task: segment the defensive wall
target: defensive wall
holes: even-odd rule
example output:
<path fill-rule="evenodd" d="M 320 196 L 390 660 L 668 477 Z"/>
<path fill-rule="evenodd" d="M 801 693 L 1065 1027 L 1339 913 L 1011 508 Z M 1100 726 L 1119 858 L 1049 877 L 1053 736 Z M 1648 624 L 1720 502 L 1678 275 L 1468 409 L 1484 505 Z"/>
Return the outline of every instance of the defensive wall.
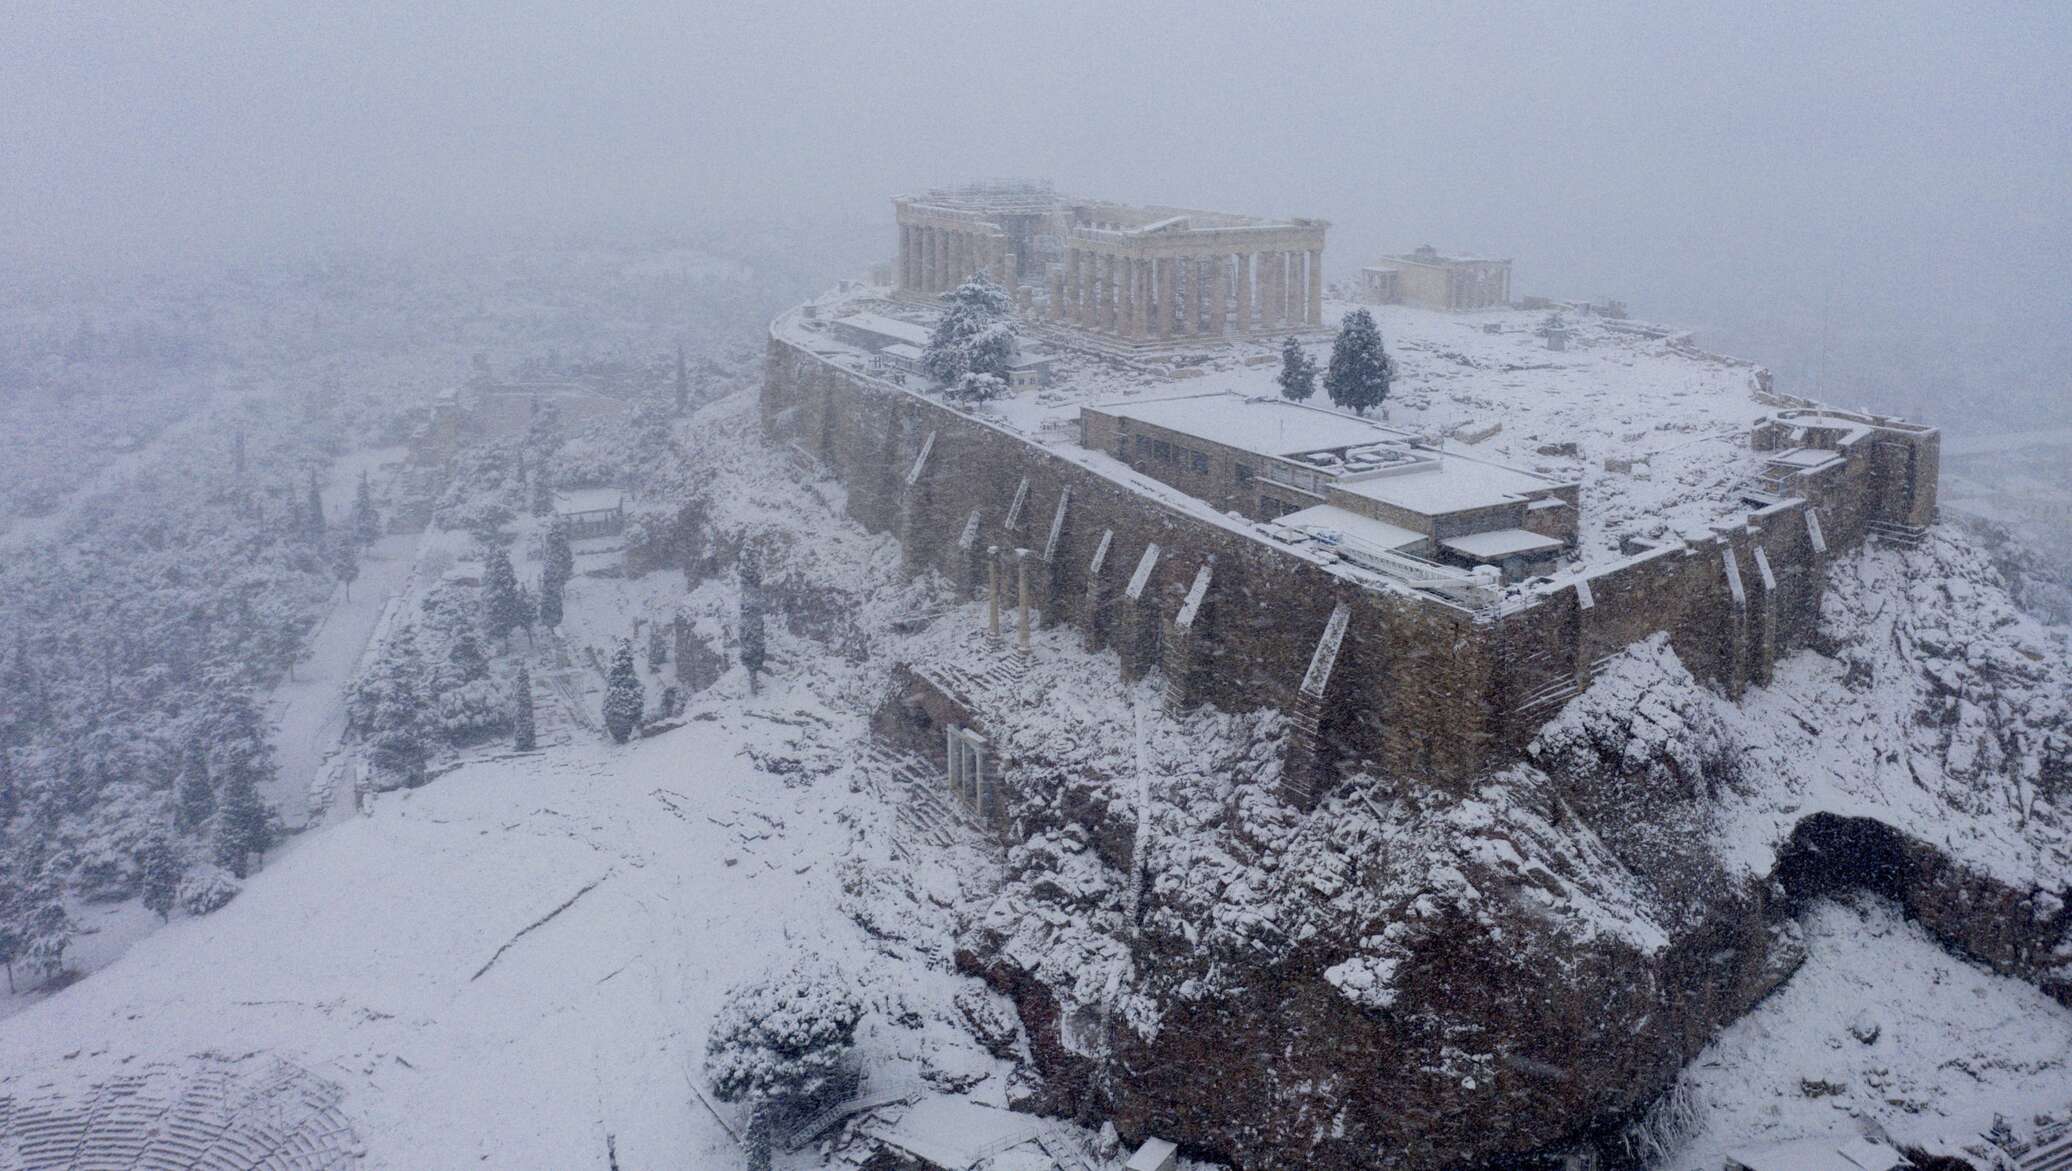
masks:
<path fill-rule="evenodd" d="M 1114 649 L 1126 678 L 1163 671 L 1168 702 L 1244 710 L 1273 707 L 1291 714 L 1287 795 L 1305 806 L 1346 767 L 1455 787 L 1511 760 L 1604 659 L 1637 640 L 1664 631 L 1691 672 L 1733 694 L 1767 678 L 1777 657 L 1809 641 L 1817 628 L 1827 558 L 1857 546 L 1883 526 L 1897 532 L 1932 520 L 1937 433 L 1925 427 L 1823 411 L 1805 414 L 1849 422 L 1831 461 L 1788 469 L 1742 518 L 1476 609 L 1420 590 L 1378 583 L 1319 556 L 1278 543 L 1197 503 L 1165 498 L 1128 473 L 1037 444 L 1012 431 L 845 364 L 798 335 L 789 313 L 772 323 L 760 412 L 766 437 L 809 457 L 846 486 L 847 513 L 870 530 L 896 534 L 911 570 L 936 569 L 970 595 L 988 582 L 988 555 L 1004 556 L 1003 579 L 1012 582 L 1020 549 L 1044 625 L 1075 624 L 1090 649 Z M 1787 420 L 1755 443 L 1831 438 Z"/>

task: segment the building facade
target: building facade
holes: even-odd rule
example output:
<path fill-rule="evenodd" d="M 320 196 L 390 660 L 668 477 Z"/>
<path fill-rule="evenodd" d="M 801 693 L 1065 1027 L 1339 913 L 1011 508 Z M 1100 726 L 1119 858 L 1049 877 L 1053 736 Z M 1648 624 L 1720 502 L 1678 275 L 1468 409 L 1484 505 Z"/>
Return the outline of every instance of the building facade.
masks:
<path fill-rule="evenodd" d="M 1446 255 L 1427 245 L 1412 253 L 1387 257 L 1361 271 L 1361 299 L 1374 304 L 1403 304 L 1455 312 L 1508 306 L 1511 292 L 1511 260 Z"/>

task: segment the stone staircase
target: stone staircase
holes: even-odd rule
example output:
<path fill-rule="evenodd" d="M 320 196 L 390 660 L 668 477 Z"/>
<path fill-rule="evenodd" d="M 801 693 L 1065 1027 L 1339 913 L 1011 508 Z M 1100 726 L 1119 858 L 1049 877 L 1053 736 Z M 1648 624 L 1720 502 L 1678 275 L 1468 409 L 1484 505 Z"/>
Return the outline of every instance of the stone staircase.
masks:
<path fill-rule="evenodd" d="M 894 855 L 909 858 L 908 843 L 947 848 L 973 829 L 969 819 L 949 800 L 942 771 L 920 757 L 872 743 L 867 746 L 859 767 L 866 790 L 895 807 L 897 821 L 902 832 L 892 843 Z"/>
<path fill-rule="evenodd" d="M 2026 1152 L 2019 1156 L 2019 1171 L 2072 1171 L 2072 1122 L 2060 1122 L 2042 1129 Z"/>
<path fill-rule="evenodd" d="M 954 652 L 943 659 L 917 668 L 940 684 L 946 692 L 962 700 L 974 711 L 981 711 L 1010 699 L 1018 689 L 1028 670 L 1028 657 L 1015 650 L 1012 633 L 1004 632 L 997 644 L 981 631 L 969 634 L 959 641 Z"/>

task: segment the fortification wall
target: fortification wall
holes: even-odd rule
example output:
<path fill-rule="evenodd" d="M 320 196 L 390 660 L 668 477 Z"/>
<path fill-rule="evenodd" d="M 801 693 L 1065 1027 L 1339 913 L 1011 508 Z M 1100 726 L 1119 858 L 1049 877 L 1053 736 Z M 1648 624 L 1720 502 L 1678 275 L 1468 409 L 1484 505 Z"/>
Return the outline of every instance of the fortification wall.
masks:
<path fill-rule="evenodd" d="M 863 526 L 897 535 L 912 569 L 935 569 L 970 593 L 984 588 L 989 548 L 1009 551 L 1002 575 L 1013 598 L 1013 550 L 1026 550 L 1032 594 L 1045 624 L 1076 624 L 1092 649 L 1112 649 L 1127 678 L 1162 669 L 1169 699 L 1239 710 L 1273 707 L 1294 714 L 1301 768 L 1326 778 L 1340 765 L 1456 786 L 1509 761 L 1609 655 L 1649 635 L 1665 632 L 1692 673 L 1733 695 L 1768 678 L 1777 657 L 1809 642 L 1817 632 L 1827 557 L 1862 543 L 1875 521 L 1920 513 L 1919 475 L 1935 451 L 1857 443 L 1836 463 L 1798 478 L 1801 494 L 1701 536 L 1570 577 L 1500 612 L 1473 612 L 1433 597 L 1367 587 L 1296 551 L 1155 494 L 970 415 L 841 364 L 772 328 L 762 406 L 765 433 L 814 457 L 847 486 L 847 510 Z M 1321 637 L 1338 607 L 1348 610 L 1346 632 L 1321 694 L 1302 691 Z M 1185 602 L 1205 566 L 1210 580 L 1197 608 Z M 1907 480 L 1905 502 L 1893 501 L 1902 462 Z"/>
<path fill-rule="evenodd" d="M 848 514 L 869 529 L 897 534 L 912 568 L 934 568 L 969 591 L 983 588 L 987 548 L 1029 549 L 1032 591 L 1045 624 L 1075 623 L 1092 647 L 1113 649 L 1131 678 L 1158 666 L 1167 671 L 1169 692 L 1231 710 L 1290 709 L 1334 608 L 1347 605 L 1352 617 L 1329 681 L 1324 746 L 1333 759 L 1454 784 L 1483 770 L 1501 738 L 1487 628 L 1471 612 L 1439 602 L 1362 588 L 1298 554 L 1168 504 L 985 422 L 848 368 L 772 332 L 761 411 L 766 436 L 807 451 L 848 487 Z M 1210 584 L 1190 624 L 1175 624 L 1203 566 L 1210 566 Z M 1132 598 L 1129 587 L 1151 546 L 1158 550 L 1140 591 Z"/>

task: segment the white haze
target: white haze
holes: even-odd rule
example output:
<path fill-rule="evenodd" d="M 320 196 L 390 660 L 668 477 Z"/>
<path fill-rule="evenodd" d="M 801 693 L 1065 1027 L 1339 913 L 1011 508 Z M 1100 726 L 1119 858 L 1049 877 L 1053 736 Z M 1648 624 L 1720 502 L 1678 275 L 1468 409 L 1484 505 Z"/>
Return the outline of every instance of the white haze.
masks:
<path fill-rule="evenodd" d="M 1034 176 L 1089 194 L 1332 219 L 1331 275 L 1343 279 L 1375 253 L 1423 244 L 1516 257 L 1519 291 L 1625 298 L 1642 314 L 1698 327 L 1705 342 L 1771 363 L 1787 386 L 1961 425 L 2010 426 L 2069 413 L 2072 194 L 2072 5 L 1751 8 L 1723 5 L 1042 4 L 556 5 L 451 2 L 434 5 L 8 5 L 0 20 L 0 259 L 29 271 L 585 233 L 680 234 L 740 226 L 799 230 L 805 269 L 832 278 L 890 251 L 889 194 L 984 175 Z"/>

